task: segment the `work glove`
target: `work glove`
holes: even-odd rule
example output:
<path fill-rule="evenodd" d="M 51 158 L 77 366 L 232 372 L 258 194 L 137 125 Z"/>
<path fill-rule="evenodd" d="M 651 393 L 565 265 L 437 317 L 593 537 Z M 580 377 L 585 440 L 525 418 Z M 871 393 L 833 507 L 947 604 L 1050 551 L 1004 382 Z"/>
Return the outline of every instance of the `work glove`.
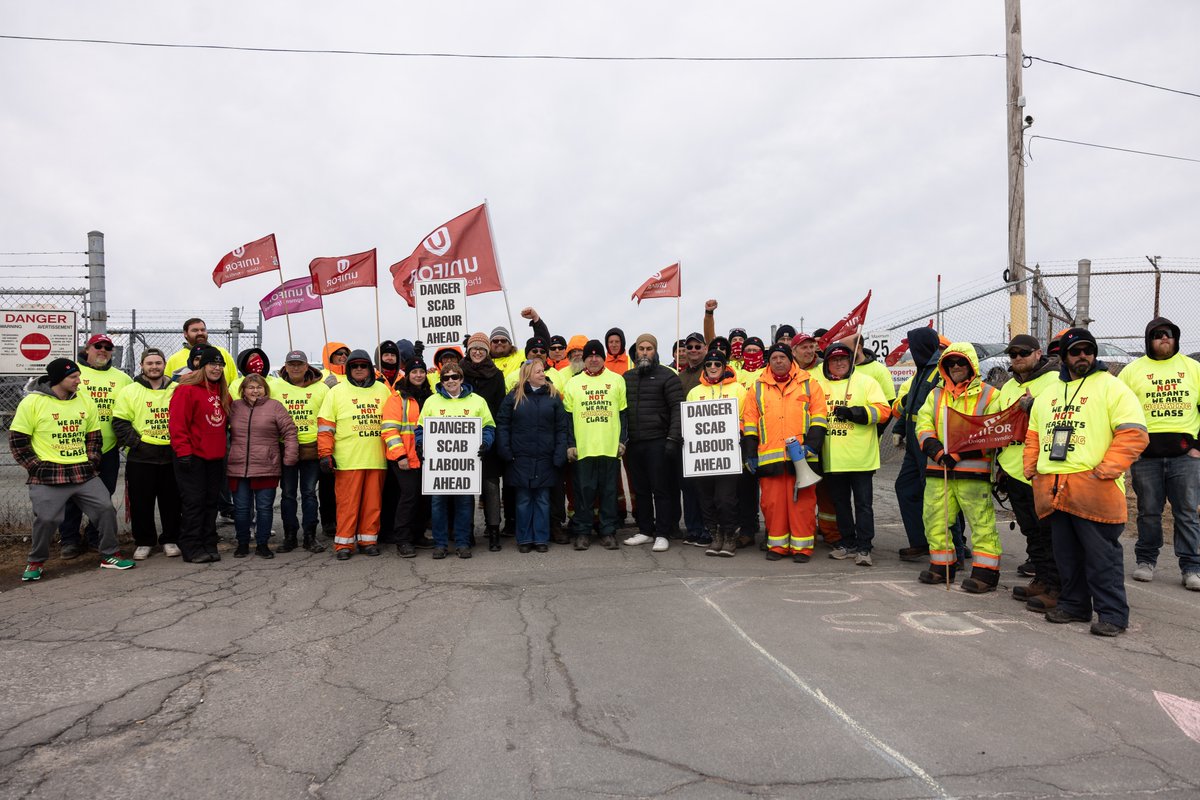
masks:
<path fill-rule="evenodd" d="M 755 437 L 743 437 L 741 442 L 743 461 L 748 472 L 753 475 L 756 472 L 758 464 L 758 439 Z"/>
<path fill-rule="evenodd" d="M 940 462 L 940 457 L 945 448 L 942 443 L 938 439 L 931 437 L 924 442 L 921 446 L 921 450 L 927 457 L 930 461 Z"/>
<path fill-rule="evenodd" d="M 176 462 L 180 470 L 186 473 L 191 471 L 193 463 L 193 456 L 189 455 L 177 457 Z"/>
<path fill-rule="evenodd" d="M 896 432 L 892 433 L 892 440 L 893 446 L 898 448 L 903 447 L 905 443 L 903 434 Z"/>
<path fill-rule="evenodd" d="M 413 344 L 413 349 L 415 357 L 420 358 L 422 357 L 425 349 L 423 342 L 420 340 L 416 340 Z"/>
<path fill-rule="evenodd" d="M 567 458 L 569 462 L 573 462 L 577 460 L 578 456 L 577 448 L 571 447 L 567 449 Z"/>
<path fill-rule="evenodd" d="M 336 463 L 333 456 L 327 456 L 319 458 L 319 467 L 320 471 L 329 474 L 333 473 L 336 467 Z"/>
<path fill-rule="evenodd" d="M 681 452 L 681 442 L 676 440 L 667 439 L 664 446 L 664 452 L 666 457 L 674 459 L 679 457 Z"/>
<path fill-rule="evenodd" d="M 867 409 L 860 407 L 839 406 L 834 409 L 833 416 L 840 421 L 848 421 L 857 424 L 868 424 L 868 418 Z"/>
<path fill-rule="evenodd" d="M 478 450 L 477 454 L 480 459 L 484 458 L 489 448 L 487 444 L 481 444 Z"/>
<path fill-rule="evenodd" d="M 937 461 L 948 471 L 953 471 L 958 462 L 958 458 L 954 455 L 950 453 L 943 453 Z"/>

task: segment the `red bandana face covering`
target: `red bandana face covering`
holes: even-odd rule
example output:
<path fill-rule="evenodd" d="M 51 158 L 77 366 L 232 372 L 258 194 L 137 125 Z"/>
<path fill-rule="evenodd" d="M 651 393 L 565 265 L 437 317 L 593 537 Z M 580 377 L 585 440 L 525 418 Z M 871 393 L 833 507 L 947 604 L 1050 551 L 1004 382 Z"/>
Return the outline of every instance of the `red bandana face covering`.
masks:
<path fill-rule="evenodd" d="M 764 354 L 762 351 L 750 353 L 743 353 L 743 369 L 750 371 L 761 369 L 765 365 Z"/>
<path fill-rule="evenodd" d="M 258 354 L 254 352 L 247 360 L 247 369 L 249 373 L 263 374 L 264 370 L 264 365 L 262 357 Z"/>
<path fill-rule="evenodd" d="M 743 340 L 736 340 L 731 342 L 730 347 L 730 360 L 742 360 L 743 356 Z"/>

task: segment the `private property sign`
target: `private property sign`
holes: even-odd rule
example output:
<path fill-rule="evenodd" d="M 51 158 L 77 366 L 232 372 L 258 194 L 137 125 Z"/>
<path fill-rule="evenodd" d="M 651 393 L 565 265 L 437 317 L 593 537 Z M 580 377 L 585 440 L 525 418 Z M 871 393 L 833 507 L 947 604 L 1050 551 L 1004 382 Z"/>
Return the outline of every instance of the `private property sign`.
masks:
<path fill-rule="evenodd" d="M 0 309 L 0 375 L 36 375 L 44 372 L 47 363 L 57 357 L 76 359 L 76 312 L 70 310 L 48 309 Z"/>
<path fill-rule="evenodd" d="M 739 444 L 738 401 L 734 398 L 715 399 L 685 402 L 681 405 L 681 420 L 684 445 L 683 450 L 684 478 L 739 474 L 742 470 L 741 453 Z"/>

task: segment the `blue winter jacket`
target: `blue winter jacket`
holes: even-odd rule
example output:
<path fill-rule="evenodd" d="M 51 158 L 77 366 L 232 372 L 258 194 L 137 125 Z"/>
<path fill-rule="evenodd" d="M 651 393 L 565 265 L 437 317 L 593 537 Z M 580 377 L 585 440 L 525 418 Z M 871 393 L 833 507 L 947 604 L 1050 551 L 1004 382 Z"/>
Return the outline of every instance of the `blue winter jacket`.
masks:
<path fill-rule="evenodd" d="M 557 481 L 559 472 L 566 464 L 570 418 L 564 408 L 560 397 L 550 395 L 548 385 L 536 391 L 526 383 L 524 399 L 519 405 L 515 405 L 516 390 L 509 392 L 502 402 L 497 415 L 497 454 L 506 463 L 505 483 L 514 487 L 530 489 L 552 487 Z"/>

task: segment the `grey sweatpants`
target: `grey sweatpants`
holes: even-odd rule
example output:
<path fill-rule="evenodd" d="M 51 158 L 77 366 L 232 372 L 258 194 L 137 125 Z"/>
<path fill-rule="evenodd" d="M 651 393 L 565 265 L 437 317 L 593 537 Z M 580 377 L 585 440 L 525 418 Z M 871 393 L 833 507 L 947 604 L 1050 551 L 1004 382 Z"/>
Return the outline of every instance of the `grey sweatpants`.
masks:
<path fill-rule="evenodd" d="M 98 476 L 82 484 L 56 485 L 28 485 L 34 516 L 32 531 L 32 546 L 28 559 L 31 563 L 43 563 L 49 558 L 51 541 L 64 517 L 66 504 L 70 500 L 96 525 L 100 538 L 99 550 L 103 556 L 113 555 L 118 552 L 116 512 L 107 488 Z"/>

